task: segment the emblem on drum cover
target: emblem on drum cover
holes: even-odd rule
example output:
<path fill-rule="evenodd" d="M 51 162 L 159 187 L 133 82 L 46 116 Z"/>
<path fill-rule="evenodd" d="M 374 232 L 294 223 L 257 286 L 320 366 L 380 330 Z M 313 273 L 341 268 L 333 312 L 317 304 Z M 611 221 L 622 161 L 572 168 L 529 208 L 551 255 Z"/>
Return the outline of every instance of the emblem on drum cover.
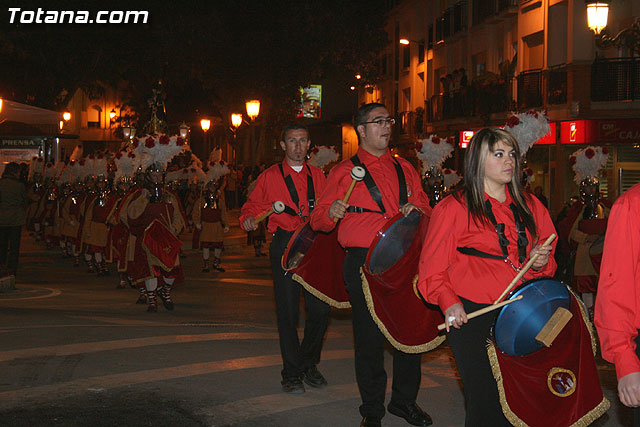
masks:
<path fill-rule="evenodd" d="M 561 368 L 552 368 L 548 374 L 547 382 L 549 390 L 555 395 L 559 397 L 567 397 L 571 395 L 575 392 L 577 384 L 575 374 L 569 370 Z"/>

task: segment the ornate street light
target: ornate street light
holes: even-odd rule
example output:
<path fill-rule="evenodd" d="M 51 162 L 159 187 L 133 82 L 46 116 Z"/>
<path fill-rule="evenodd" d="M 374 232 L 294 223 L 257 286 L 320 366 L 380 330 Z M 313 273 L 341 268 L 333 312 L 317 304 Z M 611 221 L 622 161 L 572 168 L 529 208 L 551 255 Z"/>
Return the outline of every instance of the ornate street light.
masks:
<path fill-rule="evenodd" d="M 69 121 L 71 118 L 71 113 L 67 111 L 66 110 L 63 114 L 63 117 L 64 121 Z"/>
<path fill-rule="evenodd" d="M 636 18 L 634 23 L 629 27 L 622 30 L 613 37 L 607 34 L 605 28 L 607 24 L 608 16 L 608 10 L 611 0 L 585 0 L 587 10 L 588 26 L 596 35 L 595 39 L 597 48 L 605 49 L 614 46 L 619 48 L 623 47 L 631 50 L 631 56 L 640 55 L 640 18 Z"/>
<path fill-rule="evenodd" d="M 234 128 L 238 128 L 242 123 L 243 119 L 242 118 L 242 114 L 237 113 L 233 113 L 232 115 L 231 113 L 231 121 L 232 125 Z"/>
<path fill-rule="evenodd" d="M 182 139 L 186 140 L 187 137 L 189 132 L 189 127 L 185 122 L 181 122 L 183 123 L 179 126 L 179 135 Z"/>
<path fill-rule="evenodd" d="M 211 121 L 208 119 L 202 119 L 200 122 L 202 130 L 206 133 L 210 128 Z"/>
<path fill-rule="evenodd" d="M 260 101 L 258 100 L 251 100 L 246 102 L 246 108 L 247 114 L 253 122 L 260 112 Z"/>
<path fill-rule="evenodd" d="M 114 120 L 117 113 L 116 112 L 114 108 L 113 107 L 109 114 L 109 117 L 112 122 Z"/>
<path fill-rule="evenodd" d="M 125 126 L 122 128 L 123 132 L 123 136 L 125 140 L 129 139 L 131 136 L 131 127 L 127 126 Z"/>
<path fill-rule="evenodd" d="M 606 27 L 608 18 L 608 12 L 610 0 L 586 0 L 587 15 L 588 21 L 588 27 L 597 35 Z"/>

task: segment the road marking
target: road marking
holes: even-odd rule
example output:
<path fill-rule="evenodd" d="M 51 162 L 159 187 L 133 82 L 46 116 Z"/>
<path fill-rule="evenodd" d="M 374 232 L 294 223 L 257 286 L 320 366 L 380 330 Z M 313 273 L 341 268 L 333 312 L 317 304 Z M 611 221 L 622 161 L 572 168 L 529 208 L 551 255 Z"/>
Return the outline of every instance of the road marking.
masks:
<path fill-rule="evenodd" d="M 26 288 L 41 289 L 46 290 L 50 292 L 49 294 L 27 297 L 21 297 L 13 298 L 9 297 L 5 298 L 0 298 L 0 302 L 10 302 L 24 300 L 31 300 L 38 299 L 51 298 L 59 295 L 63 292 L 59 289 L 29 285 L 19 284 L 18 289 L 22 288 Z"/>
<path fill-rule="evenodd" d="M 205 334 L 183 335 L 172 335 L 131 339 L 72 344 L 24 349 L 0 352 L 0 362 L 11 360 L 24 358 L 43 357 L 66 356 L 71 355 L 140 347 L 171 344 L 210 341 L 237 340 L 264 339 L 278 339 L 278 334 L 269 332 L 267 333 L 221 333 Z"/>
<path fill-rule="evenodd" d="M 109 389 L 153 382 L 210 374 L 215 373 L 282 365 L 281 354 L 251 357 L 240 358 L 202 363 L 198 363 L 165 368 L 86 378 L 48 385 L 0 392 L 0 409 L 6 409 L 19 406 L 27 406 L 32 403 L 53 399 L 64 399 L 76 395 L 86 393 L 88 389 Z M 353 350 L 332 350 L 323 352 L 322 360 L 332 360 L 353 358 L 354 354 Z"/>
<path fill-rule="evenodd" d="M 303 395 L 293 396 L 282 393 L 259 396 L 252 398 L 239 400 L 215 406 L 201 410 L 198 414 L 207 418 L 208 424 L 213 425 L 230 425 L 255 418 L 267 416 L 287 411 L 313 406 L 323 405 L 335 402 L 358 398 L 360 394 L 356 383 L 351 383 L 327 387 L 319 390 L 308 387 Z M 440 384 L 423 375 L 420 389 L 438 387 Z M 387 382 L 386 393 L 390 393 L 392 388 L 392 378 L 390 377 Z"/>
<path fill-rule="evenodd" d="M 237 284 L 258 286 L 269 287 L 273 287 L 273 281 L 270 279 L 264 279 L 242 278 L 189 278 L 189 281 L 217 282 Z"/>
<path fill-rule="evenodd" d="M 229 333 L 195 334 L 189 335 L 172 335 L 97 342 L 71 344 L 54 346 L 48 346 L 15 350 L 0 352 L 0 362 L 18 359 L 41 357 L 49 357 L 64 356 L 99 352 L 159 345 L 212 341 L 251 340 L 277 340 L 279 337 L 277 332 L 246 332 L 231 332 Z M 335 332 L 326 333 L 326 338 L 343 338 L 345 335 Z"/>

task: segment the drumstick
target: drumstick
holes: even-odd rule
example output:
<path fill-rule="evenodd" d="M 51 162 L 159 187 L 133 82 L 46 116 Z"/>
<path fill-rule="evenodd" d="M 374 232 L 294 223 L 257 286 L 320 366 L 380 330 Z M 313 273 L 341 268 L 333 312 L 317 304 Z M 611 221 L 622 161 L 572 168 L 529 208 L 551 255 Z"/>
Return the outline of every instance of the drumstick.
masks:
<path fill-rule="evenodd" d="M 360 166 L 355 166 L 350 173 L 352 181 L 343 199 L 343 203 L 347 203 L 355 186 L 358 181 L 362 181 L 364 179 L 366 172 L 364 168 Z M 334 223 L 338 221 L 339 218 L 335 217 L 333 219 Z"/>
<path fill-rule="evenodd" d="M 263 212 L 256 217 L 255 218 L 255 222 L 256 224 L 260 222 L 273 213 L 279 214 L 285 211 L 285 207 L 284 203 L 280 201 L 277 201 L 273 203 L 271 208 Z"/>
<path fill-rule="evenodd" d="M 506 305 L 519 300 L 524 296 L 520 295 L 512 299 L 504 301 L 500 303 L 494 304 L 483 308 L 473 312 L 467 315 L 467 319 L 471 319 L 479 316 L 494 310 L 502 307 Z M 444 330 L 446 327 L 445 323 L 443 323 L 438 325 L 437 330 Z M 451 322 L 451 319 L 448 320 Z"/>
<path fill-rule="evenodd" d="M 524 275 L 533 264 L 539 255 L 536 252 L 530 259 L 515 277 L 503 292 L 500 296 L 494 303 L 498 303 L 504 296 L 508 294 L 511 290 Z M 543 244 L 545 246 L 551 244 L 556 237 L 556 233 L 552 233 Z"/>

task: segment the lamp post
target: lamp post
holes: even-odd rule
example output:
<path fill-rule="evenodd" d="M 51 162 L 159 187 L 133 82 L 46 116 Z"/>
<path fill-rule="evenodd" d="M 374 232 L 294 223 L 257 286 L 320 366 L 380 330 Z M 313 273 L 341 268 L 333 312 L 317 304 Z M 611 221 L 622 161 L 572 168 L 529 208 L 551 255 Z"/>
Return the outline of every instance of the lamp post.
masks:
<path fill-rule="evenodd" d="M 208 119 L 202 119 L 200 122 L 204 137 L 205 153 L 207 157 L 210 152 L 208 137 L 208 131 L 210 128 L 211 121 Z"/>
<path fill-rule="evenodd" d="M 255 154 L 256 148 L 253 146 L 257 145 L 255 141 L 255 127 L 253 123 L 258 116 L 260 112 L 260 100 L 251 100 L 246 102 L 246 108 L 247 114 L 250 118 L 252 123 L 250 124 L 251 130 L 250 143 L 251 165 L 253 166 L 255 162 Z"/>
<path fill-rule="evenodd" d="M 619 48 L 624 47 L 631 51 L 632 56 L 640 55 L 640 18 L 636 18 L 634 23 L 630 27 L 623 29 L 615 36 L 611 36 L 606 33 L 605 28 L 607 26 L 609 7 L 612 0 L 585 0 L 586 9 L 587 9 L 588 26 L 595 34 L 596 46 L 603 49 L 614 46 Z"/>
<path fill-rule="evenodd" d="M 183 123 L 179 126 L 179 135 L 182 139 L 186 141 L 188 137 L 189 131 L 189 127 L 185 122 L 181 122 Z"/>

